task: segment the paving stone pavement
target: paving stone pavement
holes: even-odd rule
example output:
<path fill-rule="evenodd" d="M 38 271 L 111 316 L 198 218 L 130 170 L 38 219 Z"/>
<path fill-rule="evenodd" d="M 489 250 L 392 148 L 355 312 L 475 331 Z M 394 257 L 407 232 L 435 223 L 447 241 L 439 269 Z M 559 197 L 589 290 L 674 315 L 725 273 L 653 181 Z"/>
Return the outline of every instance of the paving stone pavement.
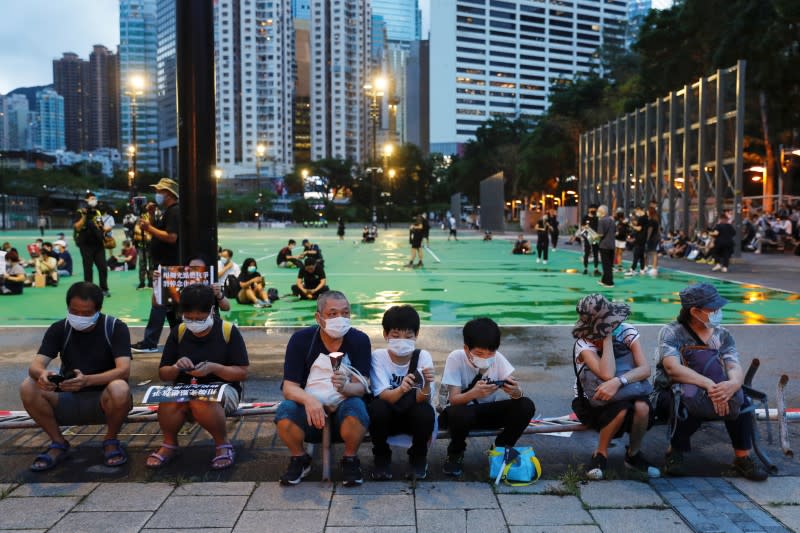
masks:
<path fill-rule="evenodd" d="M 571 533 L 625 532 L 669 533 L 690 532 L 770 532 L 800 531 L 800 477 L 773 477 L 764 484 L 725 478 L 665 478 L 643 482 L 623 480 L 591 482 L 571 487 L 555 480 L 543 480 L 531 487 L 497 487 L 481 482 L 419 482 L 415 488 L 406 482 L 372 483 L 349 489 L 334 483 L 305 482 L 295 487 L 281 487 L 276 482 L 136 483 L 44 483 L 0 486 L 0 533 L 8 531 L 150 533 L 194 531 L 245 533 L 314 533 L 543 533 L 567 531 Z"/>

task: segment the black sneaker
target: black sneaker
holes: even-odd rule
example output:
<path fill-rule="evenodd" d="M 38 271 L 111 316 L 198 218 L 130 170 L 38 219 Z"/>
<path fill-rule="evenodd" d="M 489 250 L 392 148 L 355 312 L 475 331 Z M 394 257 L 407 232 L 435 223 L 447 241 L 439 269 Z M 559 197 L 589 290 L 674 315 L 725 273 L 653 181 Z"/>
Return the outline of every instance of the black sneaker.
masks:
<path fill-rule="evenodd" d="M 664 471 L 667 475 L 678 477 L 687 475 L 686 468 L 685 470 L 684 456 L 682 451 L 673 449 L 665 455 L 666 457 Z"/>
<path fill-rule="evenodd" d="M 456 477 L 462 475 L 463 459 L 463 453 L 456 454 L 448 454 L 447 458 L 443 466 L 443 472 L 447 475 Z"/>
<path fill-rule="evenodd" d="M 633 455 L 628 455 L 627 446 L 624 461 L 625 467 L 635 470 L 651 478 L 659 478 L 661 475 L 661 471 L 646 460 L 640 451 Z"/>
<path fill-rule="evenodd" d="M 131 346 L 131 351 L 135 353 L 154 353 L 159 351 L 157 346 L 150 345 L 141 341 L 132 345 Z"/>
<path fill-rule="evenodd" d="M 424 455 L 420 457 L 409 457 L 409 465 L 410 469 L 407 475 L 407 479 L 412 479 L 421 480 L 426 479 L 428 472 L 428 466 L 427 459 Z"/>
<path fill-rule="evenodd" d="M 111 294 L 109 290 L 103 290 L 103 294 L 105 298 L 110 298 L 111 296 Z"/>
<path fill-rule="evenodd" d="M 372 479 L 378 481 L 392 480 L 391 461 L 391 455 L 376 455 L 374 458 L 374 466 L 371 475 Z"/>
<path fill-rule="evenodd" d="M 733 464 L 733 468 L 741 475 L 747 479 L 754 481 L 765 481 L 768 477 L 768 472 L 758 463 L 756 463 L 749 455 L 744 457 L 735 457 Z"/>
<path fill-rule="evenodd" d="M 360 465 L 360 459 L 356 456 L 344 456 L 341 461 L 341 465 L 343 480 L 343 486 L 348 487 L 357 486 L 363 484 L 363 477 Z"/>
<path fill-rule="evenodd" d="M 588 269 L 584 268 L 583 273 L 585 275 L 589 274 L 588 273 Z"/>
<path fill-rule="evenodd" d="M 594 275 L 594 276 L 598 277 L 602 275 L 601 271 L 599 269 L 595 268 L 593 273 Z"/>
<path fill-rule="evenodd" d="M 291 457 L 287 470 L 280 478 L 280 485 L 297 485 L 305 477 L 310 473 L 312 460 L 311 455 L 305 454 L 302 456 L 295 456 Z"/>
<path fill-rule="evenodd" d="M 607 466 L 607 457 L 601 454 L 597 454 L 592 456 L 591 463 L 591 467 L 587 473 L 587 478 L 594 480 L 602 480 L 604 477 L 604 472 Z"/>
<path fill-rule="evenodd" d="M 136 290 L 144 290 L 145 288 L 145 287 L 144 283 L 139 283 L 139 284 L 136 288 Z"/>

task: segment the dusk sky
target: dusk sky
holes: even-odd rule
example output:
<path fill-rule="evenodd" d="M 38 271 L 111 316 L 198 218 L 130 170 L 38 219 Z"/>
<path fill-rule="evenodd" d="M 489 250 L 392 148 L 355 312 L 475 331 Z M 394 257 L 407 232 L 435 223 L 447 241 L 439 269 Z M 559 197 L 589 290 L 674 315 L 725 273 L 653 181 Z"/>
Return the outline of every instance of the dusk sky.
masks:
<path fill-rule="evenodd" d="M 0 9 L 3 29 L 0 33 L 0 94 L 4 94 L 18 87 L 52 84 L 52 60 L 61 57 L 63 52 L 72 51 L 87 60 L 93 44 L 102 44 L 115 52 L 119 41 L 119 17 L 118 0 L 0 0 Z M 426 34 L 429 23 L 427 14 L 430 3 L 437 0 L 419 0 L 423 14 L 423 29 Z M 673 0 L 653 0 L 653 7 L 664 8 L 671 4 Z"/>

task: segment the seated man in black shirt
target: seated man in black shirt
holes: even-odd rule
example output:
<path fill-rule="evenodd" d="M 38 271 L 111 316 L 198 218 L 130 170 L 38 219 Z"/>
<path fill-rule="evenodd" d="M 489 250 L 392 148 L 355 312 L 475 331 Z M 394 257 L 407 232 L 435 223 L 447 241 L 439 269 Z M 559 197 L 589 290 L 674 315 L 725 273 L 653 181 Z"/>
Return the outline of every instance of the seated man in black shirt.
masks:
<path fill-rule="evenodd" d="M 91 282 L 77 282 L 67 290 L 67 318 L 56 322 L 50 326 L 20 388 L 20 394 L 23 405 L 33 420 L 45 431 L 52 441 L 45 452 L 37 456 L 29 469 L 36 471 L 50 470 L 64 460 L 70 447 L 59 428 L 64 425 L 107 424 L 106 434 L 102 444 L 106 466 L 117 467 L 127 462 L 127 455 L 116 436 L 132 405 L 132 399 L 128 383 L 131 359 L 129 330 L 124 322 L 100 313 L 103 301 L 103 291 Z M 47 370 L 48 363 L 61 356 L 61 369 L 59 374 Z"/>
<path fill-rule="evenodd" d="M 212 435 L 217 452 L 211 462 L 211 468 L 217 470 L 228 468 L 233 465 L 235 456 L 233 445 L 228 441 L 225 416 L 238 408 L 242 382 L 247 378 L 249 359 L 242 335 L 232 323 L 225 322 L 216 317 L 212 311 L 216 299 L 213 289 L 206 285 L 195 284 L 187 287 L 181 293 L 182 324 L 172 329 L 166 343 L 160 363 L 159 376 L 162 380 L 177 383 L 227 383 L 221 402 L 193 400 L 181 403 L 175 402 L 160 403 L 158 413 L 158 419 L 164 438 L 160 448 L 148 457 L 146 465 L 151 468 L 158 468 L 167 464 L 175 456 L 178 445 L 178 433 L 189 416 Z"/>
<path fill-rule="evenodd" d="M 283 247 L 278 253 L 276 260 L 277 266 L 283 268 L 302 267 L 302 262 L 299 257 L 292 255 L 292 248 L 296 245 L 296 241 L 293 239 L 289 239 L 287 246 Z"/>
<path fill-rule="evenodd" d="M 313 257 L 306 257 L 303 268 L 299 270 L 296 282 L 291 288 L 292 294 L 302 299 L 317 299 L 319 295 L 329 290 L 329 288 L 326 284 L 326 276 L 323 266 Z"/>
<path fill-rule="evenodd" d="M 322 253 L 320 248 L 318 244 L 312 243 L 307 239 L 303 239 L 302 243 L 303 251 L 300 255 L 301 258 L 314 258 L 320 265 L 324 266 L 324 261 Z"/>

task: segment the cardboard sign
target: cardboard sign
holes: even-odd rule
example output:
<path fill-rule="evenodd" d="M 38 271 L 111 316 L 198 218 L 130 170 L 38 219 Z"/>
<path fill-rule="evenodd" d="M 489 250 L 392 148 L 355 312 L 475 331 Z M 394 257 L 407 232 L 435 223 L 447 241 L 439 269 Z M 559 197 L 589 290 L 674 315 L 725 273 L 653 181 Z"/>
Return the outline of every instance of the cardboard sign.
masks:
<path fill-rule="evenodd" d="M 205 285 L 210 285 L 215 282 L 214 275 L 214 266 L 161 266 L 158 268 L 159 276 L 159 280 L 158 289 L 155 291 L 156 303 L 160 305 L 178 304 L 180 300 L 180 291 L 186 286 L 197 283 Z"/>
<path fill-rule="evenodd" d="M 180 384 L 164 386 L 152 386 L 148 388 L 141 403 L 150 404 L 172 402 L 184 403 L 193 400 L 216 402 L 220 402 L 223 397 L 225 389 L 230 385 L 222 383 L 212 383 L 208 384 Z"/>

